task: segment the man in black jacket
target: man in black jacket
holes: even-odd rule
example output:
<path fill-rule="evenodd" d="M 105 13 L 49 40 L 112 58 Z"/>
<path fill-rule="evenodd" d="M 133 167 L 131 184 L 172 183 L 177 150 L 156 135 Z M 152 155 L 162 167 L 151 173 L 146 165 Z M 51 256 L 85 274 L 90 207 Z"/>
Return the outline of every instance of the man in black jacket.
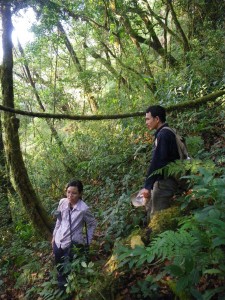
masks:
<path fill-rule="evenodd" d="M 143 191 L 142 191 L 144 198 L 150 198 L 149 206 L 148 204 L 147 209 L 147 213 L 150 217 L 156 212 L 164 209 L 170 207 L 171 200 L 174 195 L 178 189 L 178 185 L 175 179 L 171 177 L 167 178 L 160 174 L 156 174 L 152 175 L 153 172 L 180 158 L 178 151 L 175 134 L 170 130 L 163 127 L 168 127 L 168 124 L 166 122 L 166 112 L 164 108 L 158 105 L 150 106 L 146 111 L 146 124 L 149 130 L 156 130 L 155 134 L 155 141 L 153 149 L 152 159 L 147 173 Z"/>

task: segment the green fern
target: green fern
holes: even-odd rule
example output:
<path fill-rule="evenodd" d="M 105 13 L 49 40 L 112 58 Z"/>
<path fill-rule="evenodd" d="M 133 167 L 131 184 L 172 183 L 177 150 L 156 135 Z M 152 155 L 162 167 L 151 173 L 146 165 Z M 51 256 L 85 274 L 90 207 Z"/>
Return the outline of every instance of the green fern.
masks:
<path fill-rule="evenodd" d="M 174 162 L 172 162 L 167 165 L 164 167 L 153 172 L 151 175 L 152 176 L 157 174 L 164 175 L 164 177 L 173 177 L 179 179 L 184 176 L 186 176 L 192 169 L 194 163 L 195 165 L 196 161 L 190 160 L 177 160 Z"/>
<path fill-rule="evenodd" d="M 178 263 L 178 262 L 182 261 L 183 257 L 189 254 L 190 253 L 190 249 L 196 249 L 197 251 L 199 244 L 198 239 L 195 237 L 190 233 L 182 229 L 176 232 L 170 230 L 162 233 L 158 235 L 158 237 L 153 240 L 149 249 L 149 252 L 159 259 L 161 260 L 168 259 L 172 259 Z"/>
<path fill-rule="evenodd" d="M 200 247 L 198 239 L 186 230 L 181 229 L 176 232 L 170 230 L 159 234 L 156 238 L 152 240 L 151 244 L 147 247 L 139 246 L 134 249 L 130 249 L 126 247 L 120 247 L 116 250 L 119 263 L 119 267 L 124 267 L 127 263 L 129 268 L 137 267 L 141 267 L 145 263 L 151 263 L 156 260 L 159 262 L 166 259 L 173 260 L 174 263 L 179 264 L 183 261 L 183 258 L 189 255 L 191 249 L 196 252 L 198 251 Z"/>

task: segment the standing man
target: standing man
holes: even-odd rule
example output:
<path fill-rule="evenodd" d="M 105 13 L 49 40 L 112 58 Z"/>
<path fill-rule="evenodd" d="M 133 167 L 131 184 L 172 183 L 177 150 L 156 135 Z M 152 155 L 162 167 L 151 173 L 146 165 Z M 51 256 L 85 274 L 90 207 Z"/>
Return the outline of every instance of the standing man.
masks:
<path fill-rule="evenodd" d="M 144 188 L 142 191 L 143 196 L 146 198 L 150 198 L 149 205 L 147 205 L 147 213 L 148 221 L 151 216 L 156 212 L 170 207 L 171 199 L 175 193 L 178 189 L 178 185 L 175 179 L 171 177 L 164 178 L 163 174 L 156 174 L 152 175 L 155 171 L 180 158 L 178 151 L 175 134 L 170 130 L 163 127 L 168 127 L 168 124 L 166 122 L 166 112 L 164 108 L 158 105 L 150 106 L 146 111 L 146 124 L 149 130 L 155 130 L 155 142 L 153 147 L 153 151 L 152 158 L 146 177 Z"/>

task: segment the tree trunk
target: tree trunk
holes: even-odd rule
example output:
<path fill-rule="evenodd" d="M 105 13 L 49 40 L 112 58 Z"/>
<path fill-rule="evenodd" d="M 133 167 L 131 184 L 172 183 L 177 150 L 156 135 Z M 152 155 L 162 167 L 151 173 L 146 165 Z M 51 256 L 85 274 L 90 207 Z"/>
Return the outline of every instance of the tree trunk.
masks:
<path fill-rule="evenodd" d="M 9 180 L 6 164 L 4 152 L 4 149 L 2 135 L 2 131 L 1 118 L 0 120 L 0 228 L 8 225 L 12 222 L 12 218 L 11 213 L 8 196 Z"/>
<path fill-rule="evenodd" d="M 19 127 L 19 121 L 14 113 L 5 113 L 3 115 L 3 124 L 5 148 L 6 156 L 12 178 L 14 180 L 16 189 L 21 199 L 27 213 L 34 226 L 41 235 L 46 238 L 50 238 L 52 225 L 51 220 L 43 207 L 30 182 L 23 159 L 21 151 L 18 131 Z M 11 36 L 13 27 L 11 18 L 10 3 L 5 4 L 1 4 L 2 27 L 3 33 L 2 37 L 3 53 L 3 57 L 2 76 L 1 81 L 2 87 L 3 105 L 14 108 L 13 76 L 13 67 L 12 44 Z"/>

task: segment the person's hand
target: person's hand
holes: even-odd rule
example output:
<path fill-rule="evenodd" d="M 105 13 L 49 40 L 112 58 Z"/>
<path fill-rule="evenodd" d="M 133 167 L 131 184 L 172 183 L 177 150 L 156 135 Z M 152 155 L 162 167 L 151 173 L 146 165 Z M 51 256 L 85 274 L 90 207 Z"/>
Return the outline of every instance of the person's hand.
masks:
<path fill-rule="evenodd" d="M 54 241 L 54 237 L 53 237 L 51 243 L 53 249 Z"/>
<path fill-rule="evenodd" d="M 143 197 L 148 199 L 149 197 L 150 199 L 150 191 L 149 190 L 144 188 L 142 191 L 142 193 Z"/>

